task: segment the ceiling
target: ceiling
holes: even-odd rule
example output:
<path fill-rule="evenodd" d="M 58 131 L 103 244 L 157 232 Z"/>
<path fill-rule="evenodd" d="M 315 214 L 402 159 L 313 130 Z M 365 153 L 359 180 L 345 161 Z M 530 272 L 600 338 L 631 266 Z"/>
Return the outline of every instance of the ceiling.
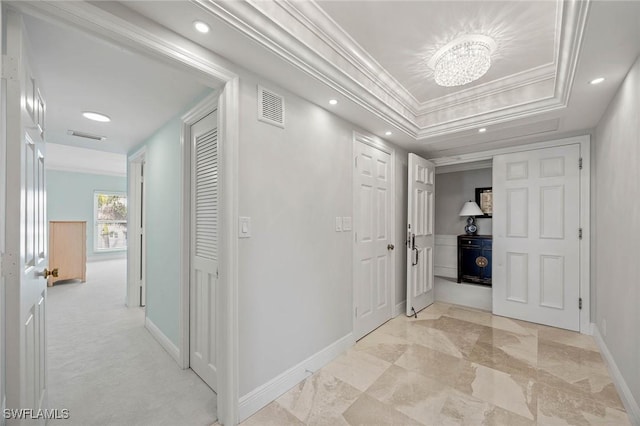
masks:
<path fill-rule="evenodd" d="M 32 56 L 33 68 L 47 104 L 46 130 L 48 142 L 82 148 L 125 154 L 139 144 L 205 92 L 207 88 L 189 75 L 144 56 L 133 53 L 117 45 L 72 28 L 27 16 L 25 20 Z M 105 114 L 111 118 L 111 123 L 102 123 L 89 120 L 80 115 L 84 111 L 93 111 Z M 106 141 L 96 141 L 67 134 L 68 129 L 106 137 Z M 77 160 L 79 168 L 86 163 L 87 153 L 79 150 Z M 75 151 L 66 149 L 64 153 L 68 156 Z"/>
<path fill-rule="evenodd" d="M 552 1 L 520 2 L 472 1 L 448 1 L 444 2 L 412 1 L 405 2 L 389 1 L 365 2 L 361 1 L 320 1 L 318 6 L 385 70 L 403 86 L 419 104 L 455 93 L 460 89 L 441 87 L 434 83 L 432 70 L 426 64 L 440 47 L 464 34 L 480 34 L 489 36 L 497 42 L 498 47 L 492 58 L 492 66 L 486 75 L 477 81 L 465 86 L 464 89 L 477 88 L 486 83 L 553 64 L 556 56 L 555 38 L 560 29 L 556 18 L 562 11 L 562 4 Z M 371 23 L 385 23 L 377 25 Z"/>
<path fill-rule="evenodd" d="M 640 2 L 595 1 L 348 1 L 216 2 L 196 1 L 94 2 L 90 6 L 132 22 L 145 18 L 213 52 L 286 88 L 385 139 L 432 158 L 449 156 L 586 133 L 595 127 L 627 72 L 640 52 Z M 458 88 L 443 88 L 434 84 L 432 75 L 425 63 L 436 50 L 464 32 L 491 35 L 498 44 L 490 71 L 477 82 Z M 193 20 L 203 20 L 212 27 L 208 34 L 198 34 L 192 27 Z M 72 2 L 56 3 L 45 6 L 52 10 L 78 7 Z M 595 86 L 587 83 L 598 76 L 606 77 L 605 83 Z M 337 106 L 328 106 L 331 97 L 340 100 Z M 479 134 L 478 127 L 487 127 L 487 132 Z"/>

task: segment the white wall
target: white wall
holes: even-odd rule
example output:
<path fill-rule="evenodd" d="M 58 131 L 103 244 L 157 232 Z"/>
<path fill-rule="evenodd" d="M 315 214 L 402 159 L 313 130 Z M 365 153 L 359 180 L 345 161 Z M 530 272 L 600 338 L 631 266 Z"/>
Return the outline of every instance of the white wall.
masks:
<path fill-rule="evenodd" d="M 475 201 L 475 188 L 492 187 L 492 169 L 486 168 L 484 169 L 470 170 L 446 173 L 437 173 L 436 178 L 435 215 L 435 230 L 437 235 L 458 235 L 463 234 L 467 218 L 458 216 L 460 210 L 465 202 L 470 200 Z M 478 227 L 478 234 L 487 235 L 492 235 L 492 219 L 488 218 L 476 219 Z"/>
<path fill-rule="evenodd" d="M 251 238 L 239 241 L 239 304 L 240 396 L 245 395 L 331 344 L 352 333 L 352 232 L 335 232 L 335 216 L 352 216 L 353 131 L 359 129 L 323 108 L 299 98 L 276 86 L 249 76 L 241 78 L 241 101 L 239 185 L 239 215 L 251 217 Z M 257 121 L 257 83 L 285 96 L 286 108 L 286 128 L 282 129 Z M 404 220 L 398 220 L 396 246 L 398 287 L 395 294 L 404 300 L 404 245 Z M 397 194 L 406 192 L 406 152 L 397 150 Z M 405 200 L 400 199 L 395 211 L 400 219 L 406 216 Z"/>
<path fill-rule="evenodd" d="M 640 264 L 637 260 L 637 237 L 640 232 L 640 59 L 632 68 L 596 129 L 595 151 L 596 183 L 595 235 L 597 243 L 595 250 L 596 325 L 607 347 L 626 382 L 637 404 L 640 400 L 640 286 Z"/>

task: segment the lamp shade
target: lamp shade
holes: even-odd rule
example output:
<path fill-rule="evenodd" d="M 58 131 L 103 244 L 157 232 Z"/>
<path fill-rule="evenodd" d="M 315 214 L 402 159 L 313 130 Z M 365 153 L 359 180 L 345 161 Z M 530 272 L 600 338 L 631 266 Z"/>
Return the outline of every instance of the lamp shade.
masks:
<path fill-rule="evenodd" d="M 484 215 L 483 211 L 482 211 L 475 201 L 470 201 L 466 202 L 465 202 L 459 214 L 459 216 L 480 216 Z"/>

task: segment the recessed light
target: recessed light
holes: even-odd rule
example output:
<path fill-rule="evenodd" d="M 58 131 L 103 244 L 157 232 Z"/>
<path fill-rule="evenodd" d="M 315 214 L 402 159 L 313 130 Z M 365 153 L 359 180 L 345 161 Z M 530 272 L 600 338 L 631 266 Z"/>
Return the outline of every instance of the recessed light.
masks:
<path fill-rule="evenodd" d="M 602 83 L 605 79 L 606 78 L 601 77 L 593 79 L 589 83 L 592 85 L 594 85 Z"/>
<path fill-rule="evenodd" d="M 331 99 L 330 101 L 329 99 L 329 104 L 331 105 L 335 105 L 339 102 L 335 99 Z"/>
<path fill-rule="evenodd" d="M 86 111 L 81 114 L 86 118 L 94 121 L 103 122 L 109 122 L 111 121 L 110 117 L 107 116 L 103 114 L 95 112 Z"/>
<path fill-rule="evenodd" d="M 483 128 L 478 129 L 479 134 L 480 133 L 483 133 L 487 131 L 487 129 L 483 127 Z"/>
<path fill-rule="evenodd" d="M 207 33 L 211 30 L 210 29 L 209 25 L 201 21 L 194 21 L 193 24 L 194 27 L 198 32 L 203 33 Z"/>
<path fill-rule="evenodd" d="M 388 136 L 392 135 L 392 132 L 391 131 L 387 131 L 386 130 L 385 135 Z"/>

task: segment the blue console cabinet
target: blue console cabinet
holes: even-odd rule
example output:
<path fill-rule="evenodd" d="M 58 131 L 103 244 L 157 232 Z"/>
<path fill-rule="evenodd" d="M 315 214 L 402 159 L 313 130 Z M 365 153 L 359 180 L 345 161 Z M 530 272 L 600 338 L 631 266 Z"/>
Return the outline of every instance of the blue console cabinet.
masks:
<path fill-rule="evenodd" d="M 458 283 L 467 282 L 491 286 L 492 246 L 492 235 L 458 235 Z"/>

